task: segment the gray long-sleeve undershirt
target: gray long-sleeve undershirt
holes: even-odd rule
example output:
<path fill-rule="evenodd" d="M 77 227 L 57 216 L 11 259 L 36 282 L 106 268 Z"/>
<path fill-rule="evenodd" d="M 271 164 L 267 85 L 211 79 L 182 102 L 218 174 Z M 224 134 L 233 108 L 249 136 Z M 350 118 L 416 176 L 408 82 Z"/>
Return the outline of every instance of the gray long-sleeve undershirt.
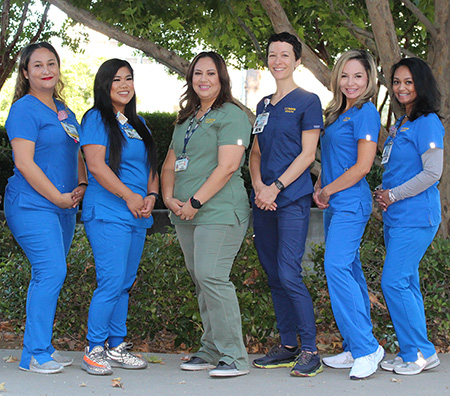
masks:
<path fill-rule="evenodd" d="M 443 159 L 444 153 L 443 149 L 437 148 L 429 148 L 421 157 L 423 168 L 421 172 L 406 182 L 390 190 L 392 190 L 396 200 L 401 200 L 418 195 L 419 194 L 424 191 L 438 181 L 442 175 L 443 167 Z"/>

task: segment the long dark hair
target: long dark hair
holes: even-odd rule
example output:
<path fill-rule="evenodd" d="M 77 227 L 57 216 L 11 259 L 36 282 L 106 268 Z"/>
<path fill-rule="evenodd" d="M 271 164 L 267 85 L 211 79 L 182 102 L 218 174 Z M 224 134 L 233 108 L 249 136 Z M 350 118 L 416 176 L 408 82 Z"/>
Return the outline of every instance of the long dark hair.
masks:
<path fill-rule="evenodd" d="M 411 73 L 415 89 L 417 96 L 413 104 L 411 113 L 408 118 L 412 121 L 423 115 L 434 113 L 438 114 L 440 109 L 441 101 L 441 94 L 431 69 L 427 63 L 421 59 L 416 57 L 404 58 L 392 66 L 391 71 L 391 84 L 393 87 L 394 75 L 397 69 L 402 66 L 406 66 Z M 394 94 L 394 100 L 404 109 L 403 105 L 399 103 Z"/>
<path fill-rule="evenodd" d="M 114 58 L 103 63 L 100 67 L 96 75 L 94 82 L 94 105 L 83 117 L 83 121 L 90 110 L 97 109 L 100 113 L 108 134 L 110 147 L 109 148 L 109 166 L 118 176 L 123 147 L 126 141 L 126 139 L 120 129 L 118 123 L 111 99 L 111 88 L 114 77 L 120 68 L 125 67 L 130 71 L 132 77 L 134 77 L 133 70 L 130 64 L 124 60 Z M 136 109 L 136 94 L 125 107 L 124 115 L 128 118 L 128 122 L 137 132 L 142 139 L 145 145 L 147 153 L 147 162 L 151 164 L 151 170 L 153 178 L 156 174 L 157 170 L 157 164 L 156 145 L 144 122 L 138 117 Z"/>
<path fill-rule="evenodd" d="M 30 88 L 29 80 L 25 78 L 24 71 L 28 71 L 28 67 L 31 56 L 37 49 L 44 48 L 48 50 L 54 54 L 58 64 L 59 78 L 54 90 L 53 95 L 54 98 L 64 103 L 62 92 L 64 88 L 64 84 L 61 79 L 60 64 L 60 58 L 54 47 L 50 44 L 46 42 L 32 43 L 28 45 L 21 50 L 14 95 L 13 99 L 13 103 L 28 93 Z"/>
<path fill-rule="evenodd" d="M 194 90 L 192 82 L 195 66 L 199 59 L 208 57 L 212 59 L 216 67 L 221 87 L 220 91 L 212 107 L 213 108 L 218 108 L 226 102 L 230 102 L 240 107 L 235 101 L 232 95 L 230 79 L 224 59 L 219 54 L 212 52 L 201 52 L 192 61 L 188 69 L 186 77 L 186 90 L 183 94 L 180 101 L 180 110 L 176 122 L 177 124 L 181 124 L 188 118 L 193 115 L 200 104 L 200 100 Z"/>

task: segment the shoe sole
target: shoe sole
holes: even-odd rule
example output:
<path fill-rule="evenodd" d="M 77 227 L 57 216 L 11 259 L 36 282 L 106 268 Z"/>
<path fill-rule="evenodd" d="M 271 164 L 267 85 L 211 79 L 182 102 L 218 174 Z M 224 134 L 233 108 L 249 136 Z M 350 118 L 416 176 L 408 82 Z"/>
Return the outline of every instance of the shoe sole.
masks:
<path fill-rule="evenodd" d="M 323 372 L 323 365 L 321 364 L 318 368 L 311 372 L 307 373 L 299 372 L 301 371 L 292 370 L 290 374 L 291 376 L 300 377 L 313 377 L 322 372 Z"/>
<path fill-rule="evenodd" d="M 215 368 L 216 366 L 208 364 L 206 365 L 195 365 L 195 368 L 194 365 L 185 365 L 181 364 L 180 367 L 181 370 L 188 371 L 198 371 L 211 370 Z"/>
<path fill-rule="evenodd" d="M 34 368 L 27 369 L 19 366 L 19 369 L 23 371 L 30 372 L 32 372 L 42 374 L 55 374 L 63 372 L 64 368 L 64 367 L 61 366 L 59 369 L 55 370 L 46 370 L 32 369 Z"/>
<path fill-rule="evenodd" d="M 113 374 L 113 372 L 112 370 L 103 372 L 95 371 L 95 369 L 92 369 L 88 364 L 83 361 L 82 361 L 81 365 L 81 369 L 85 371 L 89 374 L 94 375 L 109 375 Z"/>
<path fill-rule="evenodd" d="M 62 366 L 65 367 L 72 365 L 74 361 L 74 359 L 73 359 L 69 362 L 59 362 L 57 360 L 57 364 L 58 363 Z"/>
<path fill-rule="evenodd" d="M 291 361 L 291 362 L 280 363 L 276 364 L 272 364 L 264 365 L 258 364 L 254 362 L 252 364 L 257 368 L 267 369 L 284 368 L 290 368 L 294 367 L 296 363 L 295 361 Z"/>
<path fill-rule="evenodd" d="M 232 370 L 230 373 L 230 370 L 227 370 L 215 372 L 211 371 L 210 370 L 209 376 L 213 378 L 216 377 L 233 377 L 245 375 L 249 373 L 249 370 Z"/>
<path fill-rule="evenodd" d="M 353 367 L 353 363 L 351 364 L 336 364 L 334 365 L 327 363 L 322 359 L 322 363 L 326 366 L 333 369 L 351 369 Z"/>
<path fill-rule="evenodd" d="M 138 370 L 139 369 L 143 369 L 147 368 L 148 365 L 145 363 L 144 365 L 138 366 L 127 365 L 127 364 L 115 361 L 114 361 L 110 359 L 109 362 L 111 367 L 114 368 L 119 368 L 132 370 L 134 369 Z"/>

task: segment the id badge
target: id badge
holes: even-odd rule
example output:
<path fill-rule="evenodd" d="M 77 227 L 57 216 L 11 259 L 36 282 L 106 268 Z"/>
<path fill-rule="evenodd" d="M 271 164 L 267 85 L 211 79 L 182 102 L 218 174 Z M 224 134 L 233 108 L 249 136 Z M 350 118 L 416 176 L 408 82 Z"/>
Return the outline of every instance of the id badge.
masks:
<path fill-rule="evenodd" d="M 186 156 L 181 156 L 177 158 L 175 162 L 175 172 L 178 172 L 186 170 L 188 165 L 189 158 Z"/>
<path fill-rule="evenodd" d="M 393 144 L 393 142 L 391 141 L 385 146 L 383 151 L 381 164 L 383 165 L 387 163 L 388 163 L 392 148 Z"/>
<path fill-rule="evenodd" d="M 260 114 L 257 117 L 253 126 L 253 134 L 257 134 L 263 132 L 263 130 L 265 126 L 268 122 L 269 114 L 268 112 L 264 112 Z"/>
<path fill-rule="evenodd" d="M 137 132 L 134 128 L 127 126 L 123 126 L 123 129 L 126 134 L 129 138 L 135 139 L 142 140 L 142 138 Z"/>
<path fill-rule="evenodd" d="M 68 136 L 73 139 L 77 144 L 79 140 L 79 134 L 75 126 L 71 124 L 69 124 L 65 122 L 61 122 L 61 124 Z"/>

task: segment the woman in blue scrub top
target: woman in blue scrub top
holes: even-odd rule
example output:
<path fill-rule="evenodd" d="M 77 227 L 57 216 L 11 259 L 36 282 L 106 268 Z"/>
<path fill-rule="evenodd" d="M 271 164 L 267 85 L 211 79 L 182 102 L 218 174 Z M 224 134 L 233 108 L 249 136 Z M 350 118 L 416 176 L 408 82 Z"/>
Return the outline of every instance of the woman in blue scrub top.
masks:
<path fill-rule="evenodd" d="M 253 131 L 255 137 L 250 157 L 250 169 L 253 187 L 252 191 L 254 239 L 259 259 L 268 277 L 281 340 L 281 344 L 272 348 L 266 356 L 253 361 L 254 367 L 263 368 L 292 367 L 291 376 L 314 376 L 323 370 L 316 346 L 316 331 L 314 311 L 310 294 L 303 282 L 301 262 L 304 251 L 308 228 L 313 187 L 309 167 L 314 160 L 320 132 L 323 128 L 321 104 L 317 96 L 298 87 L 293 78 L 293 72 L 301 63 L 301 44 L 295 36 L 285 32 L 270 37 L 266 51 L 269 69 L 276 82 L 276 92 L 262 99 L 257 107 L 257 118 Z M 301 349 L 298 348 L 297 335 L 301 338 Z"/>
<path fill-rule="evenodd" d="M 386 370 L 405 375 L 413 375 L 437 367 L 440 363 L 434 347 L 427 337 L 426 322 L 418 272 L 420 261 L 431 243 L 438 229 L 441 219 L 440 196 L 437 186 L 443 170 L 443 151 L 444 128 L 439 118 L 440 96 L 438 86 L 428 65 L 419 58 L 408 58 L 400 61 L 392 67 L 391 80 L 396 102 L 403 108 L 404 114 L 390 131 L 390 135 L 386 141 L 382 162 L 385 168 L 383 178 L 382 189 L 375 192 L 376 199 L 383 211 L 386 254 L 381 284 L 398 340 L 400 352 L 394 359 L 382 362 L 381 367 Z"/>
<path fill-rule="evenodd" d="M 63 367 L 71 364 L 74 360 L 63 356 L 51 345 L 53 325 L 58 297 L 66 275 L 66 258 L 74 232 L 77 207 L 84 195 L 87 184 L 86 170 L 80 151 L 78 136 L 78 124 L 74 114 L 67 108 L 61 97 L 63 85 L 60 79 L 60 59 L 54 47 L 47 43 L 43 42 L 29 45 L 22 50 L 13 102 L 6 124 L 7 133 L 12 145 L 14 161 L 14 174 L 8 181 L 5 193 L 5 216 L 12 233 L 26 254 L 32 268 L 32 275 L 28 290 L 26 311 L 27 315 L 24 338 L 24 347 L 19 367 L 23 370 L 47 374 L 62 372 Z"/>
<path fill-rule="evenodd" d="M 147 229 L 154 223 L 151 213 L 158 196 L 158 178 L 156 172 L 156 146 L 143 118 L 137 116 L 132 67 L 127 61 L 112 58 L 101 65 L 94 81 L 94 107 L 83 116 L 80 137 L 88 169 L 89 184 L 83 205 L 82 219 L 94 254 L 97 279 L 97 288 L 94 292 L 89 311 L 87 338 L 89 342 L 81 367 L 90 374 L 105 375 L 112 373 L 112 367 L 120 367 L 128 369 L 141 369 L 147 366 L 146 362 L 128 351 L 131 346 L 123 341 L 127 333 L 126 322 L 128 307 L 129 291 L 135 280 L 144 245 Z"/>
<path fill-rule="evenodd" d="M 319 208 L 324 209 L 324 226 L 326 247 L 324 264 L 332 307 L 335 319 L 344 341 L 344 352 L 336 356 L 324 358 L 323 362 L 328 366 L 335 368 L 351 368 L 350 379 L 361 379 L 374 374 L 384 356 L 384 351 L 373 335 L 370 314 L 370 304 L 367 287 L 359 256 L 359 248 L 364 229 L 372 211 L 372 196 L 365 176 L 370 170 L 376 153 L 378 136 L 380 129 L 380 118 L 376 108 L 370 101 L 376 91 L 376 66 L 372 57 L 364 50 L 350 50 L 341 56 L 333 68 L 331 82 L 333 98 L 325 111 L 325 131 L 321 139 L 322 173 L 315 186 L 314 200 Z"/>

